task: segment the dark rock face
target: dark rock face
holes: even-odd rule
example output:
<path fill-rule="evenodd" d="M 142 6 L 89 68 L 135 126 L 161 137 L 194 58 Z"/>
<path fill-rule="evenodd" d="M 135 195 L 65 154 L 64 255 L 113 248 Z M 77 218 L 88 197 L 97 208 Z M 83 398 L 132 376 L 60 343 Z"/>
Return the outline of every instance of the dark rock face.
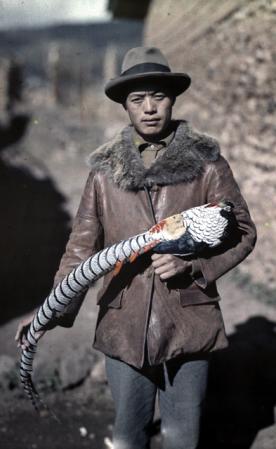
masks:
<path fill-rule="evenodd" d="M 4 212 L 2 216 L 0 227 L 0 250 L 2 309 L 0 324 L 16 316 L 21 315 L 34 308 L 48 293 L 51 288 L 54 275 L 67 240 L 69 229 L 69 214 L 63 209 L 64 198 L 56 189 L 52 181 L 48 178 L 41 180 L 36 179 L 29 171 L 0 162 L 0 174 L 1 204 Z"/>

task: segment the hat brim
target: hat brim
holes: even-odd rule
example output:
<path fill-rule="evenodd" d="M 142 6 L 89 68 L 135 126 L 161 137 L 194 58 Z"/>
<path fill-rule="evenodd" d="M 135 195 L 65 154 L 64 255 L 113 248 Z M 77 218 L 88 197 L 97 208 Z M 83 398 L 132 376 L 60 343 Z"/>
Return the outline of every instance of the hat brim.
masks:
<path fill-rule="evenodd" d="M 149 72 L 145 73 L 131 75 L 121 76 L 111 80 L 106 84 L 105 89 L 105 94 L 112 100 L 119 103 L 124 103 L 127 95 L 131 89 L 133 87 L 143 80 L 148 81 L 156 82 L 168 88 L 175 96 L 179 95 L 189 88 L 191 83 L 191 79 L 188 75 L 184 73 L 160 72 Z"/>

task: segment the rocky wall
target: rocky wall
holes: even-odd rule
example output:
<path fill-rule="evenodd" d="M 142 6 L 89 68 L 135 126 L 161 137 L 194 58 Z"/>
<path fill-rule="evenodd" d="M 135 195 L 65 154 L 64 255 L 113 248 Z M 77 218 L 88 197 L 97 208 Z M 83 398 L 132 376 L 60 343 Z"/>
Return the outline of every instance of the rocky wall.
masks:
<path fill-rule="evenodd" d="M 276 278 L 275 274 L 276 256 L 276 144 L 275 100 L 276 84 L 275 74 L 276 49 L 276 1 L 260 0 L 214 0 L 210 1 L 200 0 L 153 0 L 145 26 L 145 44 L 161 47 L 175 71 L 186 71 L 192 76 L 192 85 L 190 90 L 178 99 L 176 105 L 176 116 L 188 119 L 195 127 L 216 137 L 221 144 L 222 152 L 228 159 L 250 208 L 254 220 L 258 230 L 258 242 L 255 250 L 241 266 L 237 274 L 242 282 L 246 283 L 250 279 L 254 283 L 256 294 L 265 293 L 268 300 L 273 301 L 276 297 Z"/>

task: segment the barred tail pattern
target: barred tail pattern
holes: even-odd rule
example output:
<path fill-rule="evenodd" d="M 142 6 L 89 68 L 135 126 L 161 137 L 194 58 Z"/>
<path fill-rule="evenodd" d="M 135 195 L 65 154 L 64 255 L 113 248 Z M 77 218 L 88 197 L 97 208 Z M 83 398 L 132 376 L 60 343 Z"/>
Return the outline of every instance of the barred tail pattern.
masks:
<path fill-rule="evenodd" d="M 113 245 L 97 253 L 79 265 L 71 272 L 53 289 L 37 312 L 31 324 L 27 334 L 28 348 L 22 351 L 20 369 L 20 376 L 23 387 L 26 393 L 36 410 L 45 405 L 40 398 L 33 384 L 32 378 L 33 362 L 39 337 L 35 334 L 42 330 L 57 316 L 62 315 L 68 305 L 83 292 L 94 282 L 109 271 L 113 270 L 117 263 L 123 262 L 127 260 L 134 254 L 139 254 L 148 250 L 155 246 L 159 241 L 155 236 L 147 232 L 138 235 L 129 239 Z"/>

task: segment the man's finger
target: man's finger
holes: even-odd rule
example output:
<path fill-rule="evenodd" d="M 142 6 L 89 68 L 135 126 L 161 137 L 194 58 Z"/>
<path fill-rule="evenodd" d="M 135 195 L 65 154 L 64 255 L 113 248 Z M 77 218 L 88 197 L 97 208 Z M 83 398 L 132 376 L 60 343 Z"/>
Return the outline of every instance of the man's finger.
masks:
<path fill-rule="evenodd" d="M 151 258 L 152 260 L 156 260 L 163 256 L 163 254 L 153 253 L 151 256 Z"/>
<path fill-rule="evenodd" d="M 169 254 L 160 254 L 154 253 L 151 255 L 151 259 L 154 260 L 162 259 L 167 260 L 171 260 L 173 257 L 173 255 Z"/>
<path fill-rule="evenodd" d="M 167 272 L 171 272 L 175 271 L 173 264 L 169 263 L 170 264 L 165 264 L 156 268 L 155 271 L 155 273 L 159 275 Z"/>
<path fill-rule="evenodd" d="M 21 339 L 22 335 L 24 332 L 25 325 L 21 323 L 18 324 L 20 325 L 18 325 L 15 337 L 16 342 L 17 341 Z"/>
<path fill-rule="evenodd" d="M 15 337 L 15 341 L 19 343 L 20 343 L 22 342 L 23 330 L 19 330 L 16 335 Z"/>
<path fill-rule="evenodd" d="M 164 261 L 162 260 L 157 260 L 153 262 L 152 261 L 152 265 L 154 269 L 160 267 L 164 265 Z"/>
<path fill-rule="evenodd" d="M 22 347 L 20 348 L 24 350 L 28 348 L 29 344 L 28 340 L 26 339 L 24 335 L 23 335 L 20 341 L 19 346 Z"/>
<path fill-rule="evenodd" d="M 20 333 L 19 329 L 17 329 L 15 337 L 15 341 L 18 341 L 19 339 Z"/>
<path fill-rule="evenodd" d="M 159 259 L 152 262 L 152 266 L 155 268 L 159 267 L 163 265 L 170 264 L 172 261 L 172 259 L 166 255 L 162 255 Z"/>
<path fill-rule="evenodd" d="M 169 271 L 165 272 L 160 275 L 160 279 L 163 280 L 169 279 L 170 278 L 176 275 L 177 273 L 173 271 Z"/>
<path fill-rule="evenodd" d="M 22 337 L 17 346 L 20 347 L 21 347 L 22 350 L 25 350 L 30 347 L 30 343 L 26 337 L 27 336 L 23 334 Z M 38 340 L 44 335 L 46 331 L 42 330 L 37 332 L 36 332 L 34 336 L 36 340 Z"/>

